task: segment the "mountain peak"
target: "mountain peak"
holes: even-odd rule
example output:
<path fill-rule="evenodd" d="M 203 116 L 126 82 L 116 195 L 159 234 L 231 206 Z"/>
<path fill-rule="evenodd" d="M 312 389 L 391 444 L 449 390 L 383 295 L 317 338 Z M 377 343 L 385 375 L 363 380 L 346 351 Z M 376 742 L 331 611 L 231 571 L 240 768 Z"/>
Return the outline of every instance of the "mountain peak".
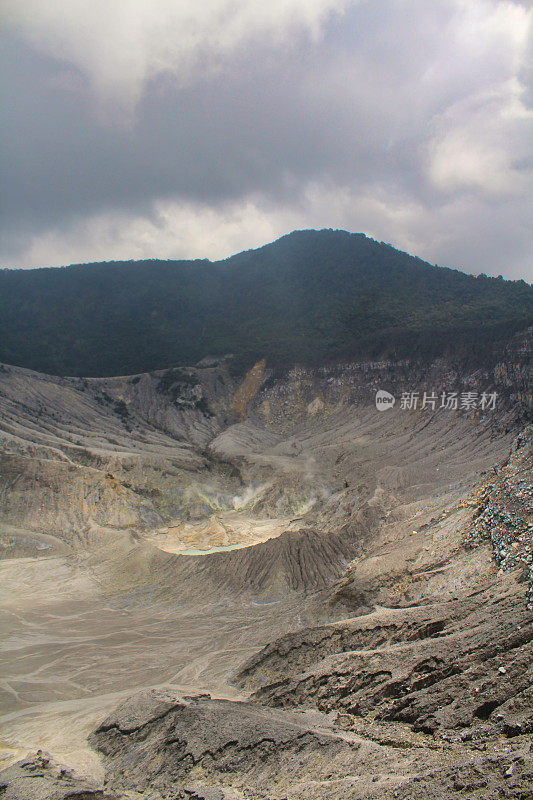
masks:
<path fill-rule="evenodd" d="M 154 261 L 99 263 L 58 270 L 6 271 L 0 273 L 0 360 L 46 372 L 79 375 L 129 374 L 197 362 L 208 355 L 217 356 L 230 352 L 250 363 L 265 357 L 271 365 L 373 356 L 431 358 L 451 349 L 463 352 L 505 338 L 533 323 L 533 289 L 528 284 L 474 276 L 436 266 L 358 233 L 330 229 L 296 230 L 261 248 L 245 251 L 222 261 Z"/>

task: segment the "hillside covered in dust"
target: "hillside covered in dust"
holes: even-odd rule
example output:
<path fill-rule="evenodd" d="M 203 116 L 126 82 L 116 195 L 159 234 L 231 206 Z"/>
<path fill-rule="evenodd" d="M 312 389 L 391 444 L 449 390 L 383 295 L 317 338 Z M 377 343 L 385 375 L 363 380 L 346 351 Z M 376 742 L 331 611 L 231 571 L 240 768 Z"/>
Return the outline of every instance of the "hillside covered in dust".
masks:
<path fill-rule="evenodd" d="M 60 378 L 5 364 L 0 372 L 0 537 L 3 646 L 0 791 L 5 798 L 120 798 L 222 800 L 384 800 L 388 798 L 526 798 L 531 789 L 533 768 L 529 737 L 533 730 L 531 680 L 533 493 L 530 364 L 531 330 L 509 338 L 492 362 L 469 371 L 448 360 L 355 360 L 273 371 L 265 358 L 240 374 L 230 358 L 212 358 L 193 366 L 113 378 Z M 395 406 L 381 412 L 374 404 L 378 389 L 394 395 Z"/>

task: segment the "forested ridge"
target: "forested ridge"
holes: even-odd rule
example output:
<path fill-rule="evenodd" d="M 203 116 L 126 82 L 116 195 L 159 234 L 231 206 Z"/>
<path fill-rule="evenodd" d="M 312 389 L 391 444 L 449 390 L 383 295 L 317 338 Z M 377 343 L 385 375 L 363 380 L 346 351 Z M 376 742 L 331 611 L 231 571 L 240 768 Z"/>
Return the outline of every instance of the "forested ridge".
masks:
<path fill-rule="evenodd" d="M 456 270 L 438 267 L 359 234 L 329 230 L 297 231 L 259 249 L 247 251 L 217 263 L 205 260 L 105 262 L 57 268 L 0 271 L 0 361 L 55 374 L 90 375 L 129 374 L 196 362 L 205 357 L 233 353 L 238 365 L 262 356 L 277 366 L 296 362 L 316 363 L 331 359 L 357 357 L 433 357 L 449 353 L 459 357 L 481 358 L 486 349 L 533 323 L 533 288 L 524 282 L 468 275 Z"/>

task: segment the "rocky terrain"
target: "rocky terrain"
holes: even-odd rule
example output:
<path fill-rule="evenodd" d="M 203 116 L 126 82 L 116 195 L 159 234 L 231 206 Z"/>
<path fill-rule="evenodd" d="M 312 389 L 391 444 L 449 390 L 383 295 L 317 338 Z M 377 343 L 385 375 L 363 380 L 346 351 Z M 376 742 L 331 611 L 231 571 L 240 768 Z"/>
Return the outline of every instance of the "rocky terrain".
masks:
<path fill-rule="evenodd" d="M 505 360 L 470 372 L 441 360 L 430 365 L 366 361 L 273 373 L 262 360 L 246 376 L 233 373 L 230 359 L 207 360 L 193 367 L 118 378 L 57 378 L 7 365 L 0 370 L 0 535 L 3 645 L 0 794 L 7 798 L 91 798 L 243 800 L 442 798 L 529 798 L 533 789 L 532 716 L 533 431 L 526 421 L 531 402 L 527 357 L 529 333 L 509 349 Z M 457 409 L 440 407 L 441 395 L 497 392 L 495 409 L 460 401 Z M 395 408 L 378 412 L 373 401 L 378 388 L 395 394 Z M 417 392 L 421 402 L 409 409 L 399 398 Z M 424 391 L 438 400 L 423 407 Z"/>

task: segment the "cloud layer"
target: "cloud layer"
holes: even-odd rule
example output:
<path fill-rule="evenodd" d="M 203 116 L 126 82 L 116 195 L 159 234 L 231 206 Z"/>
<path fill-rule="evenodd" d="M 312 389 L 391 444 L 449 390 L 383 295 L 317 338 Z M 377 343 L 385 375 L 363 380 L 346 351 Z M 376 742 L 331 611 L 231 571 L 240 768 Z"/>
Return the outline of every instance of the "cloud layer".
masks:
<path fill-rule="evenodd" d="M 2 261 L 8 266 L 38 266 L 118 258 L 169 257 L 219 257 L 266 242 L 296 227 L 341 227 L 366 233 L 438 263 L 533 281 L 531 258 L 531 38 L 533 12 L 527 3 L 486 0 L 390 0 L 382 2 L 339 0 L 278 0 L 265 6 L 254 0 L 211 0 L 201 3 L 147 0 L 60 3 L 55 0 L 4 0 L 9 24 L 4 34 L 4 79 L 8 110 L 2 173 L 4 196 Z"/>
<path fill-rule="evenodd" d="M 266 4 L 251 0 L 204 0 L 200 3 L 193 0 L 97 0 L 69 0 L 68 4 L 59 0 L 5 0 L 8 19 L 24 31 L 28 39 L 38 48 L 79 66 L 91 79 L 97 90 L 120 104 L 125 104 L 138 98 L 146 81 L 159 73 L 170 72 L 182 85 L 216 72 L 240 49 L 266 39 L 275 46 L 289 44 L 292 36 L 303 32 L 314 38 L 319 36 L 321 23 L 330 14 L 348 5 L 348 0 L 272 0 Z"/>

